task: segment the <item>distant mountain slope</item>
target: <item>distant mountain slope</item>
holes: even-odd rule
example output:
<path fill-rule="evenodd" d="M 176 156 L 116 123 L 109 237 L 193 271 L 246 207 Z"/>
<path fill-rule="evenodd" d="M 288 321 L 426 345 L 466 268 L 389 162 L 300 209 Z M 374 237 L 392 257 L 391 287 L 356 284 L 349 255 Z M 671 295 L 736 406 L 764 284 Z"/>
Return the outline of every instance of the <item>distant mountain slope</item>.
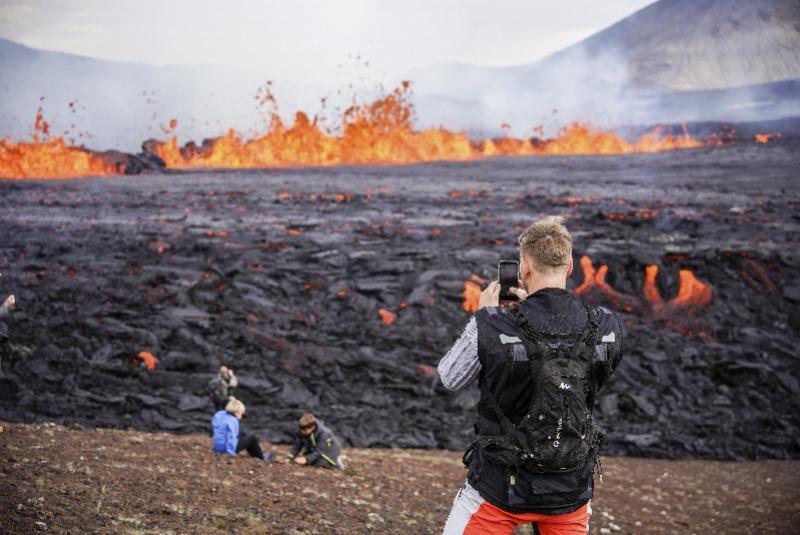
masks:
<path fill-rule="evenodd" d="M 794 0 L 660 0 L 581 42 L 530 65 L 504 68 L 491 68 L 452 64 L 420 70 L 414 74 L 421 105 L 420 116 L 435 122 L 447 122 L 449 113 L 458 122 L 458 115 L 488 117 L 485 127 L 491 131 L 504 121 L 525 128 L 542 123 L 557 123 L 572 119 L 589 119 L 601 123 L 642 122 L 680 120 L 750 120 L 800 114 L 800 98 L 791 82 L 800 79 L 800 1 Z M 441 108 L 434 95 L 447 95 L 448 99 L 479 101 L 480 105 L 464 106 L 465 112 L 453 112 L 452 102 Z M 474 127 L 462 122 L 462 127 Z"/>
<path fill-rule="evenodd" d="M 630 82 L 634 85 L 670 90 L 707 90 L 768 83 L 800 78 L 800 2 L 796 0 L 661 0 L 637 12 L 569 49 L 552 56 L 542 63 L 559 61 L 578 50 L 590 57 L 613 51 L 625 59 Z M 534 74 L 537 66 L 521 69 L 520 74 Z"/>
<path fill-rule="evenodd" d="M 53 133 L 59 134 L 73 124 L 76 141 L 98 149 L 116 148 L 135 152 L 147 137 L 167 137 L 162 128 L 173 118 L 178 120 L 178 132 L 182 139 L 201 139 L 206 136 L 218 136 L 231 126 L 243 131 L 264 128 L 265 118 L 257 109 L 253 96 L 269 77 L 258 73 L 223 66 L 156 66 L 144 64 L 115 62 L 50 51 L 38 50 L 0 38 L 0 65 L 3 75 L 0 85 L 0 135 L 20 139 L 29 135 L 41 96 L 46 119 L 51 122 Z M 315 88 L 302 88 L 288 80 L 274 84 L 276 94 L 283 102 L 288 97 L 303 105 L 304 90 L 311 95 L 310 101 L 316 104 L 323 93 Z M 78 101 L 72 112 L 68 102 Z M 77 138 L 77 132 L 84 132 L 90 135 Z"/>

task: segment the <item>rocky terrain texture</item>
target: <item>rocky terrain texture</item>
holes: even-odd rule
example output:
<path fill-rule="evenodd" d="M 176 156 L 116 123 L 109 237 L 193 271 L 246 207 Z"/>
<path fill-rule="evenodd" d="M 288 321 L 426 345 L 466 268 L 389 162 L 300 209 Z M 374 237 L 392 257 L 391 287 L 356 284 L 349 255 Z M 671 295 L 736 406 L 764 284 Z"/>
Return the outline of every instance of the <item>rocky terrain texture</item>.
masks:
<path fill-rule="evenodd" d="M 1 422 L 0 458 L 4 490 L 0 495 L 0 531 L 7 533 L 110 533 L 116 534 L 223 533 L 260 534 L 440 534 L 454 497 L 465 476 L 459 454 L 452 452 L 396 449 L 346 449 L 349 467 L 343 472 L 266 463 L 245 456 L 223 457 L 210 453 L 208 437 L 114 430 L 77 430 L 52 424 L 20 425 Z M 791 533 L 800 520 L 799 461 L 724 462 L 651 460 L 631 458 L 605 458 L 603 483 L 598 485 L 592 504 L 591 534 L 737 533 L 766 535 Z M 519 529 L 517 535 L 532 531 Z"/>
<path fill-rule="evenodd" d="M 464 297 L 496 274 L 497 259 L 516 255 L 515 237 L 538 217 L 562 213 L 575 238 L 575 271 L 567 289 L 620 313 L 627 328 L 625 359 L 599 399 L 596 415 L 608 431 L 603 450 L 607 454 L 673 458 L 758 459 L 800 457 L 800 368 L 798 364 L 800 281 L 798 277 L 798 146 L 784 142 L 615 157 L 519 158 L 456 164 L 176 173 L 68 181 L 16 181 L 0 183 L 0 292 L 17 294 L 19 306 L 7 324 L 11 336 L 0 361 L 0 419 L 205 434 L 212 410 L 205 386 L 222 362 L 234 368 L 242 383 L 236 393 L 248 406 L 247 427 L 273 441 L 286 442 L 300 413 L 310 409 L 337 431 L 347 446 L 462 449 L 470 443 L 478 393 L 475 386 L 456 394 L 443 390 L 434 368 L 469 319 Z M 159 359 L 147 370 L 144 353 Z"/>

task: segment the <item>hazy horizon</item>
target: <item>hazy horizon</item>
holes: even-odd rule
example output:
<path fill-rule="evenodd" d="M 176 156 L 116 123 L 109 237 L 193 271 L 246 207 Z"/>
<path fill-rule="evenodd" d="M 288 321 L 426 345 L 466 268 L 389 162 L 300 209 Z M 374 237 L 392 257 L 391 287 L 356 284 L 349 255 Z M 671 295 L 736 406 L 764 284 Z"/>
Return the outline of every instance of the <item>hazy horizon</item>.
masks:
<path fill-rule="evenodd" d="M 3 0 L 0 15 L 0 36 L 29 47 L 114 61 L 161 65 L 211 65 L 235 67 L 255 71 L 276 80 L 311 82 L 335 90 L 361 76 L 384 83 L 409 75 L 413 70 L 445 63 L 463 63 L 485 66 L 506 66 L 530 63 L 582 40 L 653 2 L 649 0 L 614 0 L 600 5 L 584 0 L 568 0 L 558 3 L 515 0 L 489 5 L 481 2 L 450 0 L 433 4 L 416 0 L 400 5 L 354 0 L 331 3 L 309 0 L 290 3 L 243 1 L 234 9 L 223 9 L 209 0 L 164 2 L 123 0 L 112 3 L 95 0 L 84 1 L 77 9 L 74 2 L 60 0 L 34 1 Z"/>

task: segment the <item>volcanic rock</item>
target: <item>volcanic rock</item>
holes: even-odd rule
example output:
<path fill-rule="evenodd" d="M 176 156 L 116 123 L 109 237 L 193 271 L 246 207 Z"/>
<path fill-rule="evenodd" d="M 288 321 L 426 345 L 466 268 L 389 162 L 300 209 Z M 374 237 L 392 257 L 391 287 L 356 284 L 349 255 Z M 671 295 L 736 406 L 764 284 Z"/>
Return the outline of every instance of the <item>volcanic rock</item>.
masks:
<path fill-rule="evenodd" d="M 620 455 L 738 459 L 800 457 L 797 347 L 800 342 L 796 294 L 798 189 L 794 179 L 797 147 L 789 142 L 773 147 L 735 146 L 716 149 L 615 157 L 499 159 L 474 163 L 291 170 L 231 171 L 153 175 L 141 180 L 119 177 L 63 182 L 20 181 L 0 183 L 0 251 L 1 291 L 18 295 L 18 307 L 8 321 L 11 338 L 0 350 L 0 418 L 206 434 L 212 410 L 206 385 L 222 363 L 233 367 L 241 383 L 235 393 L 247 405 L 246 427 L 265 439 L 288 442 L 301 412 L 312 410 L 338 433 L 347 445 L 463 448 L 471 442 L 478 393 L 474 385 L 460 393 L 445 392 L 432 370 L 470 319 L 469 285 L 495 277 L 497 260 L 517 255 L 514 239 L 526 224 L 548 213 L 564 214 L 575 239 L 575 270 L 567 289 L 617 312 L 625 325 L 625 357 L 600 394 L 597 421 L 607 431 L 602 452 Z M 151 371 L 137 357 L 143 351 L 160 360 Z M 492 191 L 486 196 L 450 195 L 463 190 Z M 657 223 L 663 210 L 675 226 Z"/>

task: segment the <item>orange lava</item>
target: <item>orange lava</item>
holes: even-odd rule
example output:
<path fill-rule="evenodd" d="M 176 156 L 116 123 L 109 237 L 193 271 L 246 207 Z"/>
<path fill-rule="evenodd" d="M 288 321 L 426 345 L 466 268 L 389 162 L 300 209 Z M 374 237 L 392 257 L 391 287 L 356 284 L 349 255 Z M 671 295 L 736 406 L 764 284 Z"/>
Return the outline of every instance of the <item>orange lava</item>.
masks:
<path fill-rule="evenodd" d="M 612 132 L 593 129 L 589 124 L 575 122 L 562 129 L 556 139 L 545 142 L 539 150 L 544 154 L 572 155 L 583 154 L 618 154 L 658 152 L 686 148 L 697 148 L 703 146 L 703 143 L 693 138 L 685 130 L 683 136 L 661 135 L 658 128 L 645 134 L 636 141 L 630 142 L 619 137 Z"/>
<path fill-rule="evenodd" d="M 157 147 L 157 152 L 170 168 L 232 168 L 310 166 L 326 166 L 342 164 L 416 163 L 425 161 L 470 159 L 473 150 L 469 140 L 464 133 L 453 133 L 444 129 L 412 130 L 413 107 L 408 99 L 410 84 L 406 82 L 386 96 L 371 103 L 352 107 L 343 113 L 340 126 L 341 136 L 334 136 L 323 131 L 303 112 L 296 112 L 294 123 L 288 127 L 273 113 L 270 126 L 265 134 L 250 140 L 245 140 L 235 131 L 229 130 L 226 135 L 214 141 L 210 150 L 188 154 L 182 153 L 174 136 L 169 143 Z"/>
<path fill-rule="evenodd" d="M 593 267 L 591 259 L 587 256 L 583 256 L 580 260 L 583 276 L 583 280 L 581 285 L 574 290 L 577 295 L 582 295 L 594 290 L 600 291 L 617 307 L 629 311 L 633 310 L 630 297 L 614 289 L 605 281 L 608 270 L 608 265 L 603 265 L 596 269 Z"/>
<path fill-rule="evenodd" d="M 395 322 L 397 318 L 396 314 L 388 310 L 381 308 L 378 312 L 380 318 L 383 323 L 387 325 L 391 325 Z"/>
<path fill-rule="evenodd" d="M 659 270 L 658 265 L 648 265 L 645 269 L 645 277 L 644 286 L 642 290 L 645 298 L 651 305 L 654 309 L 659 310 L 663 307 L 663 301 L 656 283 Z"/>
<path fill-rule="evenodd" d="M 473 274 L 464 284 L 464 290 L 461 295 L 463 299 L 462 307 L 465 312 L 474 313 L 478 311 L 480 294 L 482 293 L 481 284 L 485 284 L 487 281 L 481 277 Z"/>
<path fill-rule="evenodd" d="M 34 133 L 31 140 L 14 143 L 7 139 L 0 139 L 0 178 L 70 178 L 94 175 L 117 174 L 118 170 L 112 165 L 108 165 L 99 157 L 83 149 L 67 144 L 62 137 L 51 137 L 48 123 L 44 119 L 42 109 L 38 108 L 34 126 Z"/>
<path fill-rule="evenodd" d="M 231 128 L 222 136 L 200 146 L 192 144 L 180 147 L 176 136 L 164 143 L 156 143 L 153 149 L 169 168 L 247 168 L 339 165 L 344 164 L 409 164 L 434 161 L 465 161 L 497 156 L 553 155 L 605 155 L 652 152 L 701 147 L 714 141 L 701 142 L 691 137 L 685 129 L 682 135 L 663 135 L 658 128 L 633 141 L 625 140 L 613 132 L 598 129 L 587 123 L 574 122 L 561 129 L 554 139 L 533 138 L 517 139 L 509 136 L 479 141 L 472 140 L 463 132 L 454 132 L 443 128 L 413 129 L 414 112 L 409 81 L 373 102 L 352 106 L 342 114 L 334 134 L 318 125 L 318 117 L 310 118 L 306 112 L 298 111 L 292 124 L 287 126 L 273 108 L 270 123 L 265 133 L 248 140 Z M 52 177 L 59 178 L 119 173 L 115 166 L 106 164 L 100 157 L 84 149 L 67 145 L 61 137 L 50 138 L 48 125 L 39 110 L 34 128 L 37 133 L 30 142 L 13 143 L 7 140 L 0 141 L 0 178 Z M 274 107 L 275 100 L 268 87 L 260 100 Z M 174 118 L 163 131 L 170 135 L 178 125 Z M 279 193 L 278 199 L 289 198 L 287 193 Z M 334 198 L 338 203 L 347 199 Z"/>
<path fill-rule="evenodd" d="M 410 101 L 410 84 L 405 82 L 386 96 L 371 103 L 352 107 L 343 113 L 339 126 L 340 136 L 324 132 L 305 112 L 297 112 L 292 126 L 285 126 L 276 112 L 272 114 L 271 124 L 264 134 L 247 141 L 232 129 L 202 150 L 181 148 L 176 138 L 157 146 L 156 151 L 169 168 L 238 168 L 306 166 L 328 166 L 344 164 L 407 164 L 445 160 L 471 160 L 495 156 L 609 154 L 623 154 L 637 152 L 652 152 L 704 146 L 702 142 L 694 139 L 686 132 L 681 136 L 661 135 L 657 129 L 630 143 L 612 132 L 595 129 L 588 124 L 575 122 L 562 129 L 556 138 L 550 140 L 503 138 L 471 141 L 464 132 L 452 132 L 443 128 L 412 130 L 414 108 Z"/>
<path fill-rule="evenodd" d="M 765 144 L 773 140 L 781 139 L 781 133 L 769 133 L 763 134 L 758 132 L 755 136 L 756 143 L 761 144 Z"/>
<path fill-rule="evenodd" d="M 706 306 L 711 302 L 713 293 L 712 288 L 695 277 L 692 271 L 687 269 L 679 270 L 679 288 L 678 295 L 669 302 L 669 306 L 673 308 L 680 307 L 692 311 Z"/>
<path fill-rule="evenodd" d="M 158 363 L 159 363 L 159 359 L 151 353 L 146 351 L 142 351 L 134 358 L 135 362 L 137 360 L 145 364 L 146 369 L 151 372 L 155 370 Z"/>

